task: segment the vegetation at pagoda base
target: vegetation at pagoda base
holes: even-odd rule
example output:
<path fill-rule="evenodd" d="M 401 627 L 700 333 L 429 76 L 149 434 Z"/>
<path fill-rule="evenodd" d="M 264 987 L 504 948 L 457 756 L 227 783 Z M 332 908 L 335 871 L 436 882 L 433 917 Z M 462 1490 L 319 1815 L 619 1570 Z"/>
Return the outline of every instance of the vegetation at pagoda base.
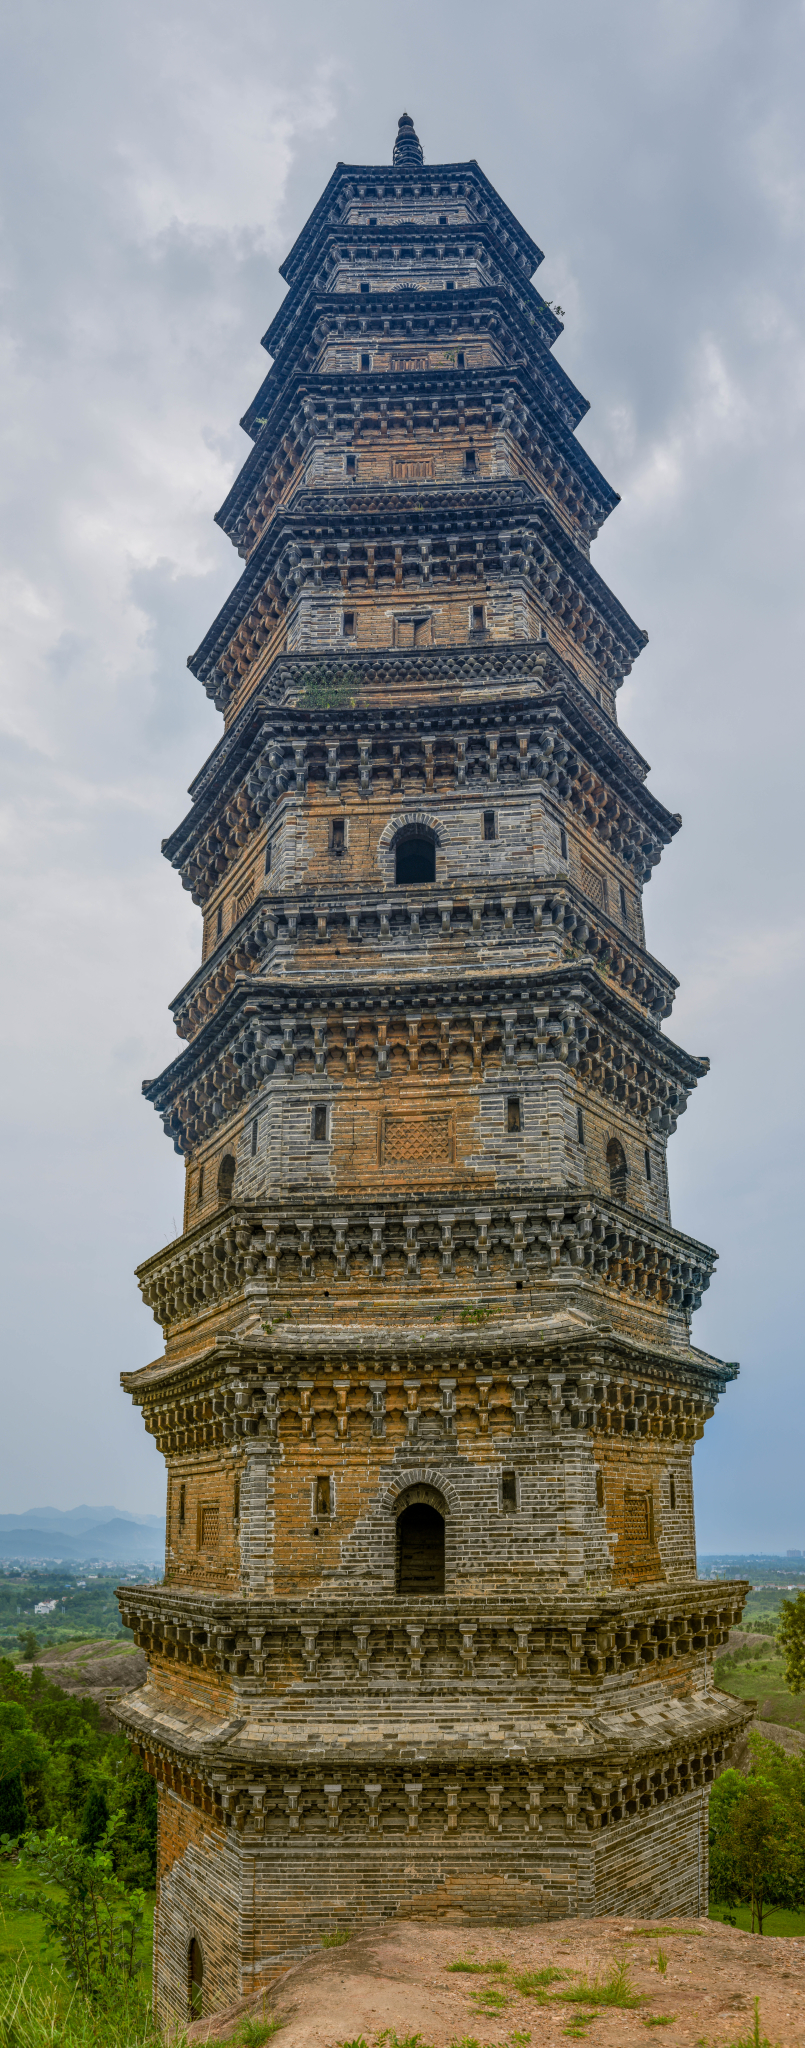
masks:
<path fill-rule="evenodd" d="M 799 1591 L 794 1600 L 783 1599 L 781 1603 L 781 1618 L 777 1639 L 785 1661 L 787 1685 L 792 1693 L 801 1694 L 805 1688 L 805 1592 Z"/>
<path fill-rule="evenodd" d="M 778 1909 L 795 1910 L 805 1907 L 805 1758 L 789 1755 L 775 1744 L 755 1734 L 749 1739 L 753 1763 L 747 1776 L 734 1769 L 725 1771 L 716 1781 L 710 1795 L 710 1899 L 727 1907 L 749 1904 L 752 1928 L 762 1934 L 770 1916 Z"/>
<path fill-rule="evenodd" d="M 47 1680 L 39 1666 L 27 1677 L 6 1658 L 0 1658 L 0 1834 L 15 1838 L 29 1829 L 41 1835 L 51 1829 L 91 1850 L 102 1840 L 111 1822 L 114 1875 L 128 1887 L 150 1888 L 154 1883 L 156 1851 L 156 1789 L 123 1737 L 103 1730 L 95 1701 L 64 1693 Z"/>

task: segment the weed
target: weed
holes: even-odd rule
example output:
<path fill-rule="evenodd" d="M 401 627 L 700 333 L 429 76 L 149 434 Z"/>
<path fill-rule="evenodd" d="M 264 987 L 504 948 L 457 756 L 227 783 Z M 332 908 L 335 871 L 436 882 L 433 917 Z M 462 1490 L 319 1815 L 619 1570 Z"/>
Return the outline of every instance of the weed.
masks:
<path fill-rule="evenodd" d="M 425 2043 L 419 2034 L 398 2037 L 395 2031 L 391 2029 L 385 2029 L 377 2036 L 375 2048 L 430 2048 L 430 2044 Z"/>
<path fill-rule="evenodd" d="M 341 1946 L 347 1943 L 350 1938 L 350 1930 L 342 1929 L 337 1929 L 332 1932 L 322 1936 L 321 1945 L 324 1948 L 332 1948 Z"/>
<path fill-rule="evenodd" d="M 646 2017 L 642 2020 L 645 2027 L 655 2027 L 666 2026 L 673 2023 L 676 2016 L 672 2015 L 656 2015 Z"/>
<path fill-rule="evenodd" d="M 566 1973 L 559 1971 L 550 1965 L 538 1971 L 529 1971 L 521 1973 L 513 1978 L 514 1985 L 521 1996 L 543 1998 L 547 1987 L 554 1982 L 562 1981 Z"/>
<path fill-rule="evenodd" d="M 730 2044 L 728 2048 L 771 2048 L 768 2038 L 760 2035 L 759 2008 L 759 2001 L 756 1997 L 754 2004 L 754 2017 L 752 2031 Z"/>
<path fill-rule="evenodd" d="M 486 1969 L 486 1965 L 461 1958 L 445 1966 L 448 1971 L 454 1973 L 483 1974 Z"/>
<path fill-rule="evenodd" d="M 344 2042 L 337 2044 L 337 2048 L 368 2048 L 363 2036 L 360 2036 L 348 2042 Z"/>
<path fill-rule="evenodd" d="M 477 1306 L 468 1306 L 460 1311 L 458 1319 L 461 1325 L 474 1325 L 486 1323 L 492 1316 L 492 1307 L 479 1305 Z"/>
<path fill-rule="evenodd" d="M 470 1994 L 472 2001 L 480 2011 L 490 2015 L 504 2011 L 510 2003 L 510 1999 L 506 1992 L 491 1985 Z"/>
<path fill-rule="evenodd" d="M 667 1952 L 663 1950 L 661 1946 L 658 1946 L 656 1962 L 657 1962 L 657 1968 L 660 1974 L 665 1975 L 667 1971 L 668 1963 L 668 1957 Z"/>
<path fill-rule="evenodd" d="M 642 1995 L 634 1991 L 630 1983 L 627 1964 L 623 1961 L 614 1963 L 606 1979 L 596 1978 L 591 1984 L 584 1976 L 578 1984 L 556 1995 L 560 2001 L 592 2005 L 596 2007 L 615 2006 L 622 2008 L 635 2008 L 644 2002 Z"/>
<path fill-rule="evenodd" d="M 268 2042 L 284 2023 L 281 2019 L 275 2016 L 260 2018 L 251 2014 L 243 2019 L 232 2038 L 235 2048 L 265 2048 Z"/>

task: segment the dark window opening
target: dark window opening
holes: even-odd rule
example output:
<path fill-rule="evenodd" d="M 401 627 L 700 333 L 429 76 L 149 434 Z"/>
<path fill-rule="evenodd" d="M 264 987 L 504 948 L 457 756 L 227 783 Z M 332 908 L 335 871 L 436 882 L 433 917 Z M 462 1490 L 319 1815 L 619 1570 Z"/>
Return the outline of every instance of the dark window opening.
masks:
<path fill-rule="evenodd" d="M 411 884 L 429 884 L 435 882 L 435 844 L 431 838 L 411 834 L 398 841 L 395 851 L 395 880 L 398 885 Z"/>
<path fill-rule="evenodd" d="M 645 1164 L 645 1175 L 647 1182 L 651 1182 L 652 1178 L 651 1157 L 649 1149 L 645 1148 L 644 1156 Z"/>
<path fill-rule="evenodd" d="M 343 855 L 345 848 L 345 826 L 343 818 L 331 821 L 331 853 L 339 856 Z"/>
<path fill-rule="evenodd" d="M 467 449 L 464 453 L 464 468 L 465 472 L 470 474 L 475 473 L 477 466 L 476 450 L 472 449 Z"/>
<path fill-rule="evenodd" d="M 670 1506 L 671 1510 L 676 1510 L 676 1491 L 674 1478 L 671 1476 L 669 1480 Z"/>
<path fill-rule="evenodd" d="M 234 1482 L 233 1513 L 233 1519 L 237 1523 L 240 1517 L 240 1477 L 236 1476 Z"/>
<path fill-rule="evenodd" d="M 628 907 L 626 893 L 623 883 L 619 885 L 620 902 L 621 912 L 625 919 L 628 915 Z"/>
<path fill-rule="evenodd" d="M 318 1476 L 315 1485 L 315 1502 L 314 1511 L 316 1517 L 331 1515 L 331 1486 L 329 1476 Z"/>
<path fill-rule="evenodd" d="M 184 1527 L 186 1515 L 186 1485 L 182 1483 L 179 1490 L 179 1505 L 178 1516 L 180 1528 Z"/>
<path fill-rule="evenodd" d="M 405 1509 L 399 1518 L 397 1526 L 397 1593 L 403 1596 L 416 1597 L 443 1595 L 445 1588 L 445 1522 L 436 1509 L 424 1503 L 416 1503 Z"/>
<path fill-rule="evenodd" d="M 473 605 L 472 610 L 472 631 L 478 633 L 483 633 L 485 622 L 483 605 Z"/>
<path fill-rule="evenodd" d="M 370 216 L 368 224 L 372 226 L 377 226 L 378 222 L 377 216 Z"/>
<path fill-rule="evenodd" d="M 369 353 L 365 352 L 361 354 L 360 363 L 361 370 L 367 371 L 371 369 L 371 357 Z"/>
<path fill-rule="evenodd" d="M 188 1953 L 189 2011 L 191 2021 L 202 2018 L 203 1957 L 200 1943 L 194 1938 L 190 1941 Z"/>
<path fill-rule="evenodd" d="M 604 1504 L 604 1487 L 603 1474 L 598 1468 L 596 1471 L 596 1499 L 598 1508 L 603 1508 Z"/>
<path fill-rule="evenodd" d="M 446 214 L 439 214 L 439 224 L 444 225 L 448 224 L 448 218 Z"/>
<path fill-rule="evenodd" d="M 343 616 L 343 633 L 345 637 L 349 637 L 354 636 L 355 630 L 355 615 L 353 611 L 344 611 Z"/>
<path fill-rule="evenodd" d="M 216 937 L 221 938 L 223 927 L 223 906 L 219 906 L 217 911 L 216 924 Z"/>
<path fill-rule="evenodd" d="M 564 827 L 560 827 L 560 852 L 563 859 L 568 859 L 568 844 L 567 835 Z"/>
<path fill-rule="evenodd" d="M 496 837 L 496 830 L 495 815 L 494 811 L 485 811 L 483 814 L 483 836 L 485 841 L 493 841 Z"/>
<path fill-rule="evenodd" d="M 219 1202 L 227 1203 L 231 1200 L 236 1169 L 236 1162 L 233 1155 L 227 1154 L 222 1158 L 219 1168 L 217 1179 L 217 1190 Z"/>
<path fill-rule="evenodd" d="M 512 1133 L 518 1132 L 522 1129 L 521 1106 L 521 1101 L 519 1097 L 514 1096 L 507 1098 L 507 1132 Z"/>
<path fill-rule="evenodd" d="M 270 840 L 266 844 L 265 861 L 265 873 L 267 874 L 271 871 L 272 851 L 272 844 Z"/>
<path fill-rule="evenodd" d="M 453 280 L 448 280 L 445 285 L 445 289 L 450 291 L 456 288 Z"/>
<path fill-rule="evenodd" d="M 621 1198 L 625 1198 L 628 1173 L 628 1168 L 625 1154 L 622 1146 L 618 1140 L 613 1138 L 609 1142 L 607 1148 L 607 1164 L 609 1169 L 611 1189 L 613 1193 Z"/>
<path fill-rule="evenodd" d="M 199 1204 L 202 1202 L 204 1193 L 204 1165 L 202 1164 L 199 1169 L 197 1193 L 197 1201 Z"/>
<path fill-rule="evenodd" d="M 461 369 L 465 369 L 465 353 L 462 349 L 457 352 L 457 367 Z"/>
<path fill-rule="evenodd" d="M 581 1108 L 577 1108 L 577 1120 L 578 1142 L 582 1147 L 585 1143 L 585 1136 L 583 1112 Z"/>
<path fill-rule="evenodd" d="M 314 1142 L 327 1142 L 327 1106 L 323 1104 L 316 1104 L 313 1109 L 313 1117 L 312 1136 Z"/>
<path fill-rule="evenodd" d="M 370 290 L 370 286 L 369 282 L 362 281 L 360 284 L 360 293 L 368 293 Z"/>
<path fill-rule="evenodd" d="M 256 1155 L 258 1147 L 258 1118 L 252 1120 L 251 1137 L 251 1156 L 254 1157 Z"/>
<path fill-rule="evenodd" d="M 517 1492 L 516 1475 L 513 1470 L 504 1470 L 502 1474 L 501 1489 L 501 1496 L 502 1508 L 504 1512 L 517 1512 Z"/>
<path fill-rule="evenodd" d="M 349 475 L 354 475 L 356 470 L 356 458 L 354 453 L 347 453 L 345 463 L 346 473 Z"/>

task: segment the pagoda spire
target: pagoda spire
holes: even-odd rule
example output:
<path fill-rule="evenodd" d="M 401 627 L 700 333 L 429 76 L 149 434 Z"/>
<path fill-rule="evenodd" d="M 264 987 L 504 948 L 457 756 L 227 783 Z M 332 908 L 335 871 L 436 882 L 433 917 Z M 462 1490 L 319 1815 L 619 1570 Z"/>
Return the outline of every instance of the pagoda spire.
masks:
<path fill-rule="evenodd" d="M 399 118 L 398 131 L 393 150 L 393 164 L 405 167 L 424 162 L 422 146 L 416 133 L 412 117 L 405 111 Z"/>

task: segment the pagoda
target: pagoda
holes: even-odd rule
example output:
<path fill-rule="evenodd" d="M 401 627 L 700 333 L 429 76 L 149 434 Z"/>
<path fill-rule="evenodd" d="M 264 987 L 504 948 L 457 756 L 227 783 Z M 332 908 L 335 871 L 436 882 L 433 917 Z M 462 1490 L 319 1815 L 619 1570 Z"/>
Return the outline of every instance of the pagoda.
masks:
<path fill-rule="evenodd" d="M 145 1091 L 186 1164 L 183 1234 L 140 1267 L 141 1292 L 164 1332 L 164 1355 L 122 1379 L 168 1465 L 165 1583 L 121 1589 L 122 1617 L 148 1655 L 148 1682 L 118 1712 L 160 1790 L 155 1996 L 163 2018 L 204 2014 L 262 1985 L 329 1935 L 397 1915 L 487 1924 L 609 1913 L 696 1915 L 707 1910 L 708 1790 L 747 1711 L 713 1686 L 713 1655 L 741 1613 L 746 1583 L 697 1580 L 692 1449 L 735 1369 L 692 1347 L 689 1324 L 713 1270 L 715 1253 L 670 1225 L 666 1143 L 707 1065 L 665 1034 L 677 983 L 645 947 L 642 890 L 680 823 L 647 788 L 647 765 L 618 727 L 616 694 L 646 639 L 590 563 L 590 546 L 618 498 L 574 436 L 587 405 L 552 353 L 562 321 L 530 283 L 542 255 L 474 161 L 429 166 L 406 114 L 388 166 L 338 165 L 283 267 L 288 294 L 263 339 L 272 364 L 242 423 L 253 447 L 217 518 L 244 562 L 241 576 L 189 665 L 223 716 L 223 735 L 191 787 L 191 810 L 162 847 L 203 914 L 202 961 L 171 1007 L 184 1049 Z"/>

